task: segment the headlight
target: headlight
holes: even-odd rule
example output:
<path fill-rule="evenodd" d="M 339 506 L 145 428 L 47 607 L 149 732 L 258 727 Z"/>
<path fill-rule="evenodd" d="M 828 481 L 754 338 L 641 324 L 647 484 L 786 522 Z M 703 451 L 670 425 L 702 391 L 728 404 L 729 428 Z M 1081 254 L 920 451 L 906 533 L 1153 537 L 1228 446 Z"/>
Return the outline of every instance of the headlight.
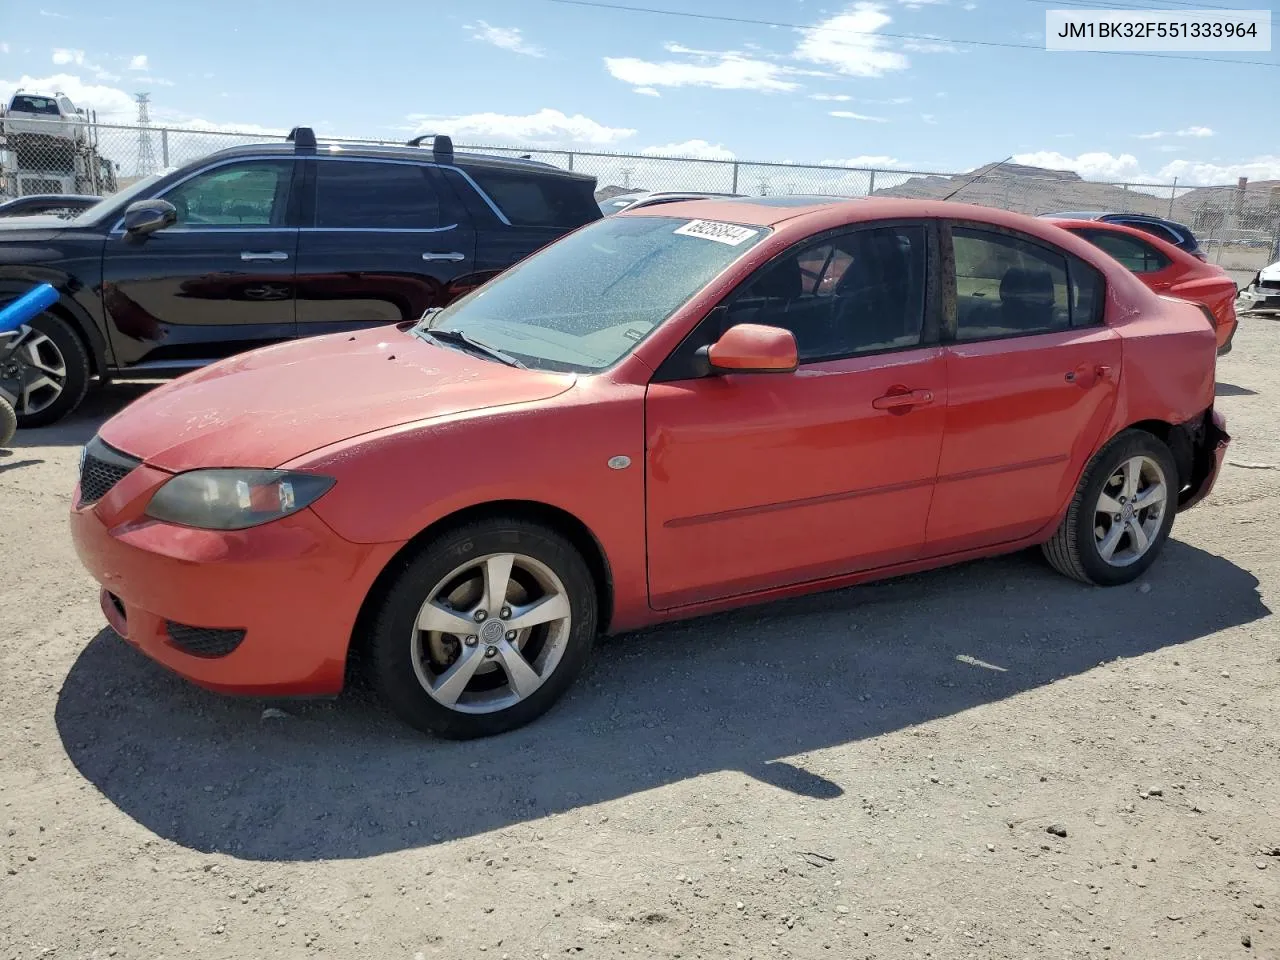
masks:
<path fill-rule="evenodd" d="M 264 524 L 300 511 L 315 501 L 334 485 L 333 477 L 271 469 L 206 469 L 177 474 L 157 490 L 146 508 L 146 515 L 154 519 L 203 529 L 236 530 Z"/>

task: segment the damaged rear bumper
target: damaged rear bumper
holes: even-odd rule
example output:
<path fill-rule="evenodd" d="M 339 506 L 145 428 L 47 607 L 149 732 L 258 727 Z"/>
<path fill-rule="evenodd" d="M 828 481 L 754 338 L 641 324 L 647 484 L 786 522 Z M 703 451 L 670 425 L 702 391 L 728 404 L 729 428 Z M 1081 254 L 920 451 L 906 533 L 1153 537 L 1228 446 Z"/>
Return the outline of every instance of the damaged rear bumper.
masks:
<path fill-rule="evenodd" d="M 1212 491 L 1222 466 L 1231 437 L 1227 434 L 1225 417 L 1211 407 L 1202 417 L 1184 426 L 1190 446 L 1189 482 L 1180 492 L 1178 500 L 1178 512 L 1187 510 L 1204 500 Z"/>

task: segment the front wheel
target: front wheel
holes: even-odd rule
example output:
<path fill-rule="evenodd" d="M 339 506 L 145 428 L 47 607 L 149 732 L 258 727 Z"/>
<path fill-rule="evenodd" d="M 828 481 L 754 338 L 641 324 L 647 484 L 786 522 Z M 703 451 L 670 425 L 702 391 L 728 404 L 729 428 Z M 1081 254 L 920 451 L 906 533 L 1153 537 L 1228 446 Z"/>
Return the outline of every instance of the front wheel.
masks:
<path fill-rule="evenodd" d="M 19 427 L 25 429 L 50 425 L 65 417 L 78 407 L 86 393 L 91 375 L 89 353 L 79 335 L 65 320 L 51 313 L 42 313 L 30 321 L 28 329 L 15 336 L 0 339 L 0 395 L 14 407 Z"/>
<path fill-rule="evenodd" d="M 381 696 L 400 717 L 418 729 L 454 740 L 492 735 L 524 725 L 548 710 L 570 686 L 587 662 L 597 627 L 597 601 L 594 582 L 584 559 L 567 539 L 549 528 L 512 518 L 482 521 L 449 532 L 428 545 L 392 582 L 373 625 L 369 650 L 372 679 Z"/>
<path fill-rule="evenodd" d="M 1166 443 L 1143 431 L 1125 430 L 1095 456 L 1086 469 L 1062 523 L 1042 549 L 1050 564 L 1063 574 L 1083 582 L 1106 586 L 1128 583 L 1142 575 L 1155 560 L 1168 537 L 1175 517 L 1180 482 L 1175 462 Z"/>

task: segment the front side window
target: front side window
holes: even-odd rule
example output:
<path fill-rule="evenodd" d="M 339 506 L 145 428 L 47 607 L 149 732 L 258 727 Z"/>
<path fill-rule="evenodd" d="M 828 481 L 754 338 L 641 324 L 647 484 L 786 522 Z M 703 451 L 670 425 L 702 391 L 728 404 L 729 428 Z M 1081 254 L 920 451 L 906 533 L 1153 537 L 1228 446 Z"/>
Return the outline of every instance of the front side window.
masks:
<path fill-rule="evenodd" d="M 962 341 L 1024 335 L 1068 329 L 1071 324 L 1071 291 L 1065 254 L 1007 235 L 956 226 L 952 231 L 956 280 L 957 318 L 956 338 Z"/>
<path fill-rule="evenodd" d="M 688 300 L 766 236 L 768 228 L 664 217 L 606 217 L 546 247 L 426 320 L 430 329 L 458 330 L 537 368 L 586 372 L 601 370 L 621 359 Z"/>
<path fill-rule="evenodd" d="M 722 324 L 725 329 L 741 322 L 783 327 L 794 334 L 801 363 L 918 346 L 922 337 L 925 304 L 926 232 L 923 226 L 909 225 L 854 230 L 807 245 L 764 268 L 730 299 Z"/>
<path fill-rule="evenodd" d="M 178 210 L 178 225 L 205 228 L 233 228 L 279 226 L 285 224 L 289 190 L 294 164 L 287 160 L 253 160 L 219 166 L 198 174 L 179 184 L 162 196 Z"/>
<path fill-rule="evenodd" d="M 429 168 L 419 164 L 333 160 L 323 160 L 316 163 L 316 205 L 315 226 L 319 228 L 384 230 L 401 229 L 436 229 L 442 226 L 439 197 L 433 186 Z"/>

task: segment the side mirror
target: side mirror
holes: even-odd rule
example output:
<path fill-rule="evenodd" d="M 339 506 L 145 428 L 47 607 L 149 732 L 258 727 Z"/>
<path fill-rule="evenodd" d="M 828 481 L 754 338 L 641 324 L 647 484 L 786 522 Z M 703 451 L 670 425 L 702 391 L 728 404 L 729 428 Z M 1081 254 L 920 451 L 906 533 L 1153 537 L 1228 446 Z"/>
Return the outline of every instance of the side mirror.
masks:
<path fill-rule="evenodd" d="M 123 218 L 123 225 L 126 235 L 132 238 L 142 238 L 177 223 L 177 210 L 174 205 L 162 199 L 136 201 L 126 208 Z"/>
<path fill-rule="evenodd" d="M 798 368 L 798 351 L 794 336 L 790 331 L 777 327 L 744 323 L 729 328 L 717 342 L 699 350 L 713 372 L 724 373 L 793 373 Z"/>

